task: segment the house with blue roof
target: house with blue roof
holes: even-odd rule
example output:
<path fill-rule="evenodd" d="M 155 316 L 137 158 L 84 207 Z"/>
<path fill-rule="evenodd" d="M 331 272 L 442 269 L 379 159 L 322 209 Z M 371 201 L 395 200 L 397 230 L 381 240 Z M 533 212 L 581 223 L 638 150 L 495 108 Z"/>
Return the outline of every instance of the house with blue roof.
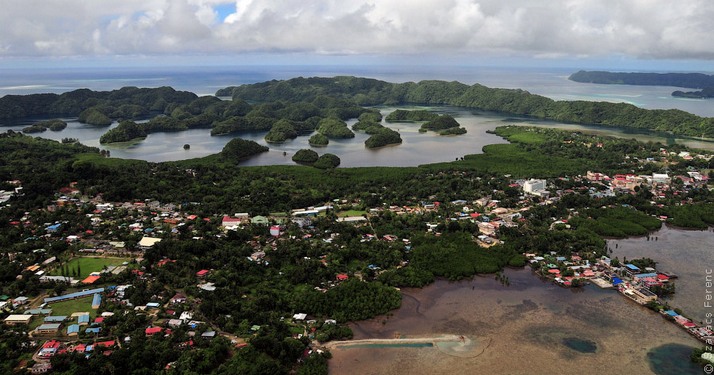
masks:
<path fill-rule="evenodd" d="M 94 294 L 92 302 L 92 309 L 97 309 L 100 307 L 102 298 L 101 295 L 102 294 L 97 293 L 95 294 Z"/>
<path fill-rule="evenodd" d="M 628 270 L 634 272 L 640 272 L 640 271 L 639 267 L 635 266 L 636 265 L 630 264 L 629 263 L 625 265 Z"/>
<path fill-rule="evenodd" d="M 44 303 L 51 303 L 69 300 L 79 298 L 85 297 L 96 293 L 100 293 L 104 292 L 104 288 L 98 288 L 94 289 L 71 293 L 60 296 L 52 297 L 48 297 L 44 298 Z"/>
<path fill-rule="evenodd" d="M 83 325 L 88 325 L 90 321 L 90 315 L 88 314 L 85 314 L 78 316 L 78 324 Z"/>
<path fill-rule="evenodd" d="M 61 223 L 57 223 L 49 226 L 45 228 L 47 232 L 57 232 L 60 228 L 61 227 Z"/>
<path fill-rule="evenodd" d="M 85 333 L 88 334 L 99 334 L 101 331 L 101 327 L 89 327 L 85 329 Z"/>
<path fill-rule="evenodd" d="M 80 328 L 81 327 L 77 324 L 73 324 L 67 327 L 67 335 L 71 336 L 78 335 Z"/>
<path fill-rule="evenodd" d="M 637 274 L 641 273 L 641 269 L 633 264 L 627 263 L 629 264 L 625 264 L 625 271 L 629 277 L 633 277 L 634 278 Z"/>

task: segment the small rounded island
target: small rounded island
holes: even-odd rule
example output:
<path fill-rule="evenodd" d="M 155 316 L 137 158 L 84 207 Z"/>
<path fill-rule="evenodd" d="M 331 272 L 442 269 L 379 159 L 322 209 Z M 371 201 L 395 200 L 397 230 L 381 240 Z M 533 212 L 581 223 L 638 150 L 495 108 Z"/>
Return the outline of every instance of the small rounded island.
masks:
<path fill-rule="evenodd" d="M 188 150 L 190 149 L 190 145 L 188 144 L 184 144 L 183 147 L 184 150 Z"/>

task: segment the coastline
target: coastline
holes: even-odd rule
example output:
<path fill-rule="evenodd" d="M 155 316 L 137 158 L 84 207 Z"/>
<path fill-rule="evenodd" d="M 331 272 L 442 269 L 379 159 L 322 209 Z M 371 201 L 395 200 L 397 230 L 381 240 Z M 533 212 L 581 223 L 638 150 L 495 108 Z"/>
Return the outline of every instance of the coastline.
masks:
<path fill-rule="evenodd" d="M 442 279 L 422 289 L 404 288 L 402 307 L 389 315 L 351 324 L 356 340 L 367 339 L 393 338 L 398 334 L 407 337 L 427 337 L 436 333 L 468 336 L 491 342 L 479 356 L 468 358 L 450 356 L 432 348 L 355 348 L 335 350 L 329 365 L 331 374 L 365 373 L 370 374 L 397 374 L 406 372 L 416 374 L 453 373 L 470 373 L 477 369 L 481 373 L 502 373 L 506 368 L 513 373 L 551 373 L 555 372 L 597 374 L 602 363 L 606 362 L 627 373 L 651 373 L 647 352 L 653 348 L 672 343 L 697 348 L 699 342 L 656 314 L 643 312 L 640 306 L 624 302 L 615 290 L 605 291 L 593 286 L 579 291 L 559 287 L 534 277 L 529 270 L 506 270 L 512 286 L 506 287 L 490 277 L 451 283 Z M 576 339 L 592 342 L 596 345 L 595 353 L 582 353 L 565 346 L 564 341 Z M 513 361 L 513 358 L 529 358 L 529 361 Z"/>
<path fill-rule="evenodd" d="M 608 240 L 608 245 L 612 250 L 611 257 L 618 257 L 621 261 L 625 256 L 629 259 L 644 257 L 649 257 L 657 262 L 657 268 L 677 274 L 679 278 L 675 281 L 676 290 L 674 295 L 662 300 L 672 306 L 679 308 L 697 323 L 705 322 L 707 312 L 713 314 L 714 310 L 705 307 L 704 303 L 707 295 L 706 278 L 706 270 L 714 268 L 714 254 L 711 250 L 714 246 L 714 236 L 711 228 L 704 230 L 681 229 L 664 226 L 659 230 L 650 234 L 657 237 L 657 241 L 647 241 L 645 237 L 614 240 Z"/>

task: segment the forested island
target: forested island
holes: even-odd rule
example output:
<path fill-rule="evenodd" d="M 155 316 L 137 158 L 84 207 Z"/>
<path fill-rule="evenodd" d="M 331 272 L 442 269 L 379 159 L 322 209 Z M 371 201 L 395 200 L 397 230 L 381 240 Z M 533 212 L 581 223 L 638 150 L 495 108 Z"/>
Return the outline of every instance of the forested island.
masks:
<path fill-rule="evenodd" d="M 313 150 L 309 149 L 299 149 L 292 158 L 293 161 L 299 164 L 308 165 L 313 166 L 320 169 L 328 169 L 335 168 L 340 165 L 341 161 L 336 155 L 328 153 L 320 155 Z"/>
<path fill-rule="evenodd" d="M 365 130 L 366 133 L 371 135 L 365 142 L 365 146 L 368 148 L 376 148 L 388 145 L 401 144 L 402 140 L 399 132 L 393 130 L 380 125 L 376 126 L 370 127 Z"/>
<path fill-rule="evenodd" d="M 96 123 L 104 125 L 107 119 L 136 119 L 144 117 L 153 112 L 171 111 L 176 106 L 180 104 L 186 104 L 198 98 L 195 94 L 183 91 L 177 91 L 170 87 L 150 88 L 125 87 L 118 90 L 108 91 L 94 91 L 87 89 L 80 89 L 61 94 L 6 95 L 0 98 L 0 119 L 16 119 L 28 117 L 53 116 L 78 116 L 81 122 Z"/>
<path fill-rule="evenodd" d="M 419 130 L 421 132 L 425 132 L 429 130 L 440 132 L 445 131 L 452 131 L 452 129 L 457 129 L 460 125 L 452 116 L 448 115 L 441 115 L 423 124 Z"/>
<path fill-rule="evenodd" d="M 324 135 L 320 133 L 317 133 L 310 137 L 308 143 L 312 146 L 319 147 L 323 147 L 328 145 L 329 143 L 329 139 Z"/>
<path fill-rule="evenodd" d="M 23 133 L 34 133 L 43 132 L 47 130 L 56 131 L 60 131 L 64 130 L 67 126 L 66 122 L 60 119 L 54 119 L 50 120 L 46 120 L 37 122 L 23 129 Z"/>
<path fill-rule="evenodd" d="M 431 121 L 436 119 L 439 117 L 438 114 L 425 110 L 409 110 L 397 109 L 389 114 L 385 119 L 388 122 L 408 122 L 427 121 Z"/>
<path fill-rule="evenodd" d="M 710 98 L 714 98 L 714 86 L 710 86 L 698 91 L 682 91 L 678 90 L 673 92 L 672 96 L 687 98 L 704 99 Z"/>
<path fill-rule="evenodd" d="M 316 161 L 317 161 L 319 156 L 318 153 L 313 150 L 309 149 L 300 149 L 292 156 L 292 160 L 298 163 L 304 163 L 302 164 L 312 165 Z"/>
<path fill-rule="evenodd" d="M 697 98 L 710 98 L 714 97 L 714 76 L 700 73 L 650 73 L 628 72 L 586 71 L 581 70 L 571 75 L 569 79 L 576 82 L 587 83 L 610 84 L 638 85 L 661 86 L 670 86 L 688 88 L 702 89 L 703 90 L 686 92 L 678 90 L 673 92 L 672 96 L 678 97 Z"/>

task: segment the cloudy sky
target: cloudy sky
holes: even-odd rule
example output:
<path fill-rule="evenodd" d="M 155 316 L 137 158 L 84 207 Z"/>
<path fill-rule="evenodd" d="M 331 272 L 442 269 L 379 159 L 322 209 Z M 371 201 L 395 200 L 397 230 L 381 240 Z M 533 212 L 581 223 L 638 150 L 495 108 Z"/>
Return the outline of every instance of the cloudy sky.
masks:
<path fill-rule="evenodd" d="M 95 60 L 134 61 L 183 58 L 187 61 L 268 60 L 289 62 L 298 60 L 321 61 L 362 58 L 377 61 L 423 58 L 431 62 L 501 61 L 505 59 L 535 61 L 592 60 L 668 62 L 687 61 L 706 67 L 714 58 L 714 38 L 710 32 L 714 16 L 714 1 L 706 0 L 334 0 L 0 0 L 0 66 L 25 61 L 91 61 Z"/>

